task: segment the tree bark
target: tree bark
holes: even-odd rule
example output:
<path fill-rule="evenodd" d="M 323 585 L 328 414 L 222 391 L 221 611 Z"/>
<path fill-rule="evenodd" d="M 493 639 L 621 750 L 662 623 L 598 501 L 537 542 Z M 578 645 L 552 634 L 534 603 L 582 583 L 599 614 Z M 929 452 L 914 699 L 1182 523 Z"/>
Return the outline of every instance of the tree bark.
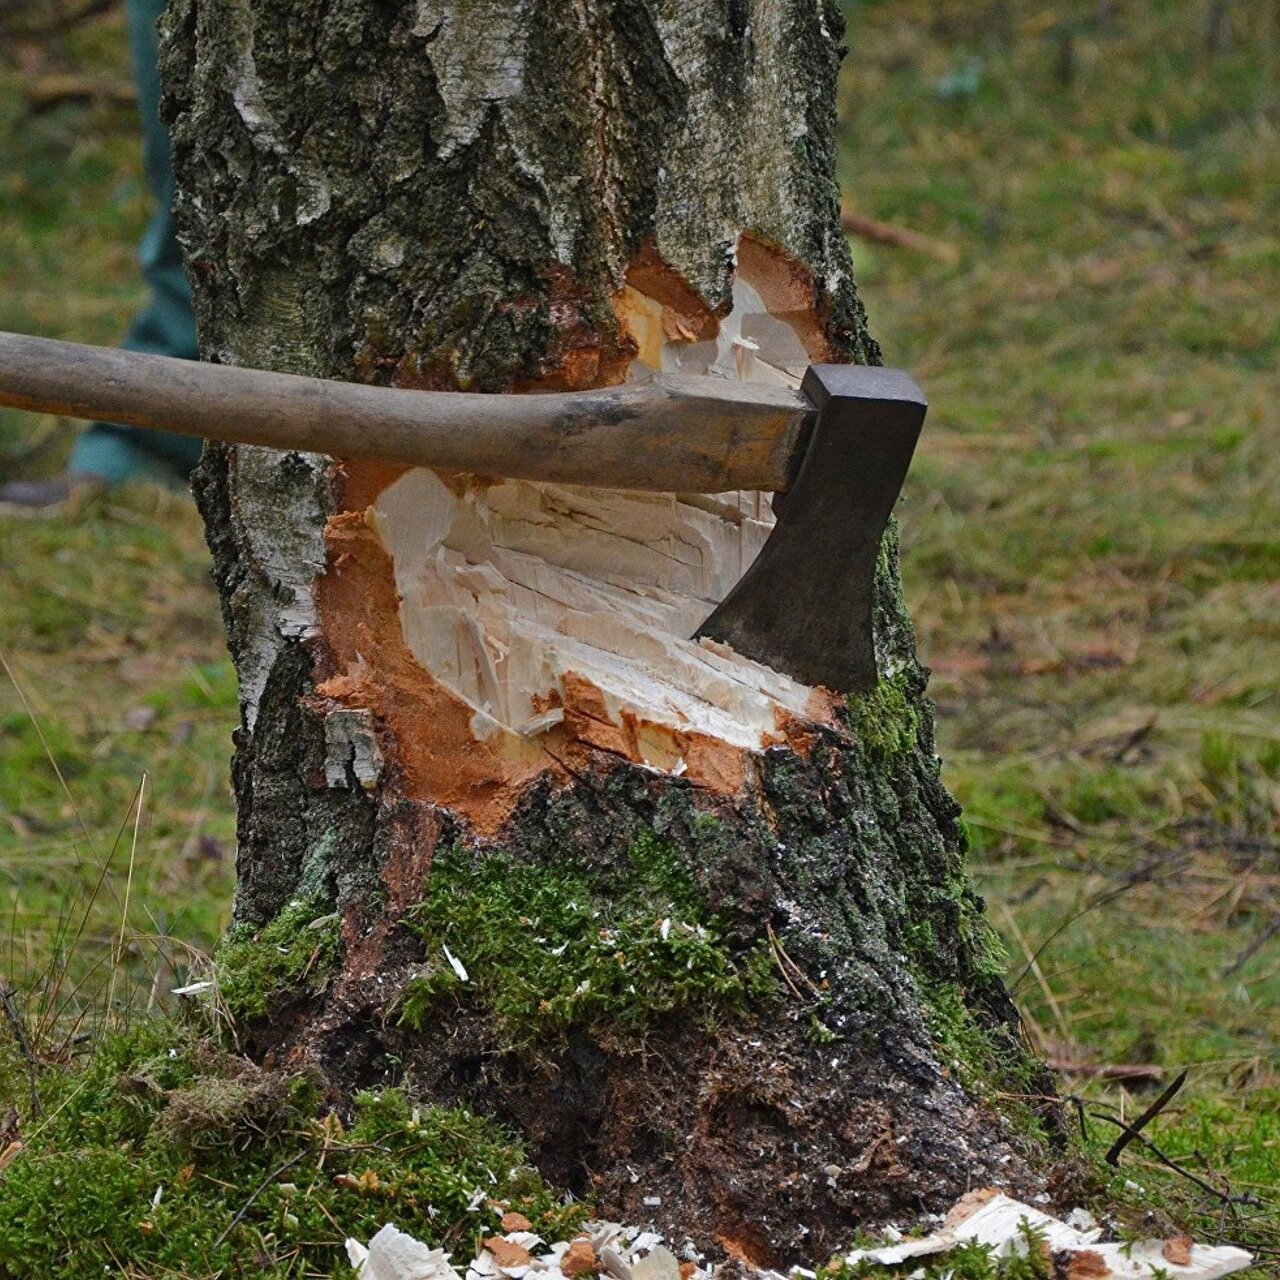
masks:
<path fill-rule="evenodd" d="M 945 1204 L 974 1185 L 1039 1186 L 1037 1138 L 1019 1137 L 989 1098 L 1049 1091 L 1022 1047 L 982 905 L 965 876 L 959 810 L 944 788 L 890 533 L 877 575 L 876 646 L 882 681 L 872 695 L 844 700 L 687 639 L 759 548 L 772 517 L 758 495 L 630 495 L 210 445 L 197 482 L 242 695 L 233 774 L 240 821 L 235 925 L 242 939 L 274 921 L 339 918 L 335 963 L 265 993 L 268 1012 L 242 1028 L 259 1057 L 317 1064 L 338 1096 L 386 1080 L 499 1115 L 526 1137 L 544 1173 L 614 1214 L 761 1263 L 819 1258 L 859 1225 Z M 637 364 L 792 384 L 808 360 L 879 362 L 853 282 L 833 178 L 834 94 L 843 27 L 837 5 L 819 0 L 389 0 L 172 0 L 165 71 L 184 234 L 206 360 L 359 381 L 505 393 L 616 384 Z"/>

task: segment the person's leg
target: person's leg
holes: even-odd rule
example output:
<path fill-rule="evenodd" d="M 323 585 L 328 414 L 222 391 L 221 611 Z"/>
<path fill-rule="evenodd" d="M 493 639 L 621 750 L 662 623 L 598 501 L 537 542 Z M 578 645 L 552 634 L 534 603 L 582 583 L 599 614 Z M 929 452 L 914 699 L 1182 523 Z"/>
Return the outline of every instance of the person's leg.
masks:
<path fill-rule="evenodd" d="M 141 123 L 146 177 L 156 208 L 139 247 L 139 261 L 149 288 L 148 304 L 135 318 L 122 344 L 125 349 L 191 359 L 197 358 L 196 330 L 190 290 L 184 275 L 172 212 L 175 191 L 167 132 L 159 117 L 160 80 L 158 71 L 156 23 L 165 6 L 164 0 L 127 0 L 131 48 Z M 117 424 L 95 423 L 79 438 L 68 463 L 68 476 L 96 478 L 111 484 L 138 477 L 174 481 L 184 478 L 199 459 L 201 442 L 191 437 L 145 431 Z"/>
<path fill-rule="evenodd" d="M 160 86 L 158 68 L 156 24 L 166 0 L 127 0 L 131 50 L 138 95 L 146 177 L 156 208 L 139 247 L 139 262 L 150 292 L 147 304 L 134 320 L 122 344 L 127 349 L 191 359 L 197 358 L 196 330 L 189 287 L 184 276 L 172 212 L 174 187 L 168 135 L 159 117 Z M 76 441 L 64 475 L 52 481 L 19 481 L 0 486 L 0 510 L 13 514 L 52 512 L 76 491 L 103 487 L 138 478 L 175 485 L 183 482 L 200 457 L 201 442 L 191 437 L 145 431 L 123 425 L 99 422 L 91 425 Z"/>

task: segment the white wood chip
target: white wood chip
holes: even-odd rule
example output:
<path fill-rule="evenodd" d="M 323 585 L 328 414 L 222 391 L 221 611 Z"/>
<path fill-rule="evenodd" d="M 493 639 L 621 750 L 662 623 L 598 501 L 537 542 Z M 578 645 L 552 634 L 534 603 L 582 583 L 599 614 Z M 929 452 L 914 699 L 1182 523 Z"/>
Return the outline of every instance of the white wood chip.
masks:
<path fill-rule="evenodd" d="M 609 1246 L 604 1246 L 599 1252 L 599 1257 L 605 1271 L 617 1280 L 633 1280 L 633 1274 L 631 1268 L 615 1249 Z"/>
<path fill-rule="evenodd" d="M 632 1269 L 634 1280 L 680 1280 L 679 1263 L 675 1256 L 663 1246 L 658 1245 L 646 1256 L 634 1263 Z"/>
<path fill-rule="evenodd" d="M 448 947 L 442 944 L 442 949 L 445 956 L 455 974 L 461 982 L 465 983 L 469 982 L 469 977 L 468 972 L 462 962 L 455 957 Z"/>
<path fill-rule="evenodd" d="M 963 1242 L 975 1241 L 993 1247 L 999 1255 L 1016 1255 L 1026 1250 L 1021 1226 L 1024 1222 L 1043 1235 L 1052 1252 L 1096 1254 L 1109 1269 L 1095 1280 L 1150 1280 L 1161 1270 L 1175 1280 L 1217 1280 L 1252 1265 L 1252 1255 L 1237 1247 L 1194 1245 L 1190 1265 L 1176 1266 L 1163 1257 L 1161 1240 L 1132 1243 L 1097 1243 L 1098 1229 L 1082 1231 L 1035 1208 L 1003 1195 L 976 1194 L 965 1198 L 949 1214 L 942 1228 L 932 1235 L 872 1249 L 856 1250 L 845 1257 L 850 1266 L 865 1261 L 886 1266 L 898 1265 L 911 1259 L 942 1253 Z"/>
<path fill-rule="evenodd" d="M 1043 1235 L 1055 1254 L 1091 1254 L 1108 1269 L 1095 1280 L 1152 1280 L 1161 1275 L 1177 1280 L 1218 1280 L 1251 1265 L 1252 1256 L 1240 1248 L 1194 1244 L 1188 1266 L 1173 1265 L 1163 1254 L 1164 1241 L 1097 1243 L 1099 1229 L 1086 1214 L 1072 1215 L 1075 1226 L 997 1192 L 987 1191 L 967 1195 L 949 1214 L 938 1231 L 926 1237 L 906 1239 L 889 1227 L 883 1234 L 899 1238 L 883 1247 L 854 1251 L 845 1258 L 851 1266 L 861 1261 L 891 1266 L 951 1249 L 973 1240 L 991 1246 L 1000 1257 L 1022 1254 L 1027 1246 L 1021 1227 L 1024 1222 Z M 367 1248 L 354 1239 L 346 1240 L 347 1255 L 361 1280 L 462 1280 L 446 1255 L 387 1224 L 377 1233 Z M 592 1242 L 606 1274 L 614 1280 L 680 1280 L 680 1264 L 658 1233 L 610 1222 L 590 1221 L 581 1232 Z M 466 1280 L 566 1280 L 559 1265 L 571 1242 L 561 1241 L 548 1245 L 532 1231 L 508 1233 L 504 1238 L 531 1251 L 532 1262 L 518 1267 L 502 1268 L 486 1248 L 467 1267 Z M 813 1273 L 796 1266 L 786 1279 L 777 1272 L 747 1269 L 752 1280 L 812 1280 Z M 720 1269 L 708 1264 L 698 1270 L 693 1280 L 716 1280 Z M 645 1203 L 660 1202 L 658 1197 L 647 1197 Z"/>
<path fill-rule="evenodd" d="M 358 1268 L 359 1280 L 462 1280 L 450 1263 L 449 1255 L 438 1249 L 433 1249 L 388 1223 L 373 1237 L 367 1249 L 352 1238 L 346 1241 L 346 1250 L 352 1266 Z"/>

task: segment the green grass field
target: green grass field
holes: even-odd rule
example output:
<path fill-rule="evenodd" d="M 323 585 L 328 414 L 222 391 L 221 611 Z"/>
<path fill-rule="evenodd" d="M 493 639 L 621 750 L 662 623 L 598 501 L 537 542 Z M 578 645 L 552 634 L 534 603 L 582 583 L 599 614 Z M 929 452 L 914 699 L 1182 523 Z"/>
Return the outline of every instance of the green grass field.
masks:
<path fill-rule="evenodd" d="M 1275 515 L 1280 489 L 1280 14 L 1269 0 L 1152 0 L 1148 3 L 882 0 L 853 9 L 843 99 L 841 174 L 848 208 L 929 238 L 929 252 L 855 241 L 859 281 L 887 361 L 912 368 L 934 403 L 902 511 L 907 588 L 932 680 L 948 781 L 967 809 L 977 874 L 1010 953 L 1010 976 L 1030 1033 L 1089 1111 L 1133 1118 L 1181 1068 L 1189 1082 L 1147 1132 L 1206 1186 L 1162 1170 L 1149 1150 L 1128 1147 L 1116 1193 L 1172 1206 L 1203 1234 L 1249 1242 L 1280 1268 L 1280 541 Z M 197 518 L 186 498 L 139 489 L 96 500 L 61 522 L 0 521 L 0 909 L 0 963 L 32 1028 L 160 1001 L 226 923 L 233 879 L 233 819 L 226 776 L 236 699 Z M 103 343 L 117 339 L 140 295 L 132 257 L 147 207 L 128 107 L 91 99 L 32 113 L 24 95 L 41 76 L 77 67 L 125 79 L 120 15 L 109 14 L 60 38 L 0 43 L 0 327 Z M 54 469 L 68 436 L 64 425 L 0 411 L 0 466 L 6 476 Z M 1090 1146 L 1103 1151 L 1118 1130 L 1092 1119 Z M 1147 1067 L 1146 1081 L 1118 1083 L 1117 1069 Z"/>

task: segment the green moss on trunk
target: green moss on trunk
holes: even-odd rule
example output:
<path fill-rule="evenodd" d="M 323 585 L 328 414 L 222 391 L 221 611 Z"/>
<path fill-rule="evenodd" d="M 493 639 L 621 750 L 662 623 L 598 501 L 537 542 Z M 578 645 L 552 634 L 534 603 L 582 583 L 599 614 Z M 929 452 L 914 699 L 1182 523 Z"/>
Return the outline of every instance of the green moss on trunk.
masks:
<path fill-rule="evenodd" d="M 631 875 L 621 888 L 614 877 L 595 874 L 572 854 L 550 866 L 525 864 L 497 855 L 471 856 L 457 845 L 436 855 L 424 902 L 407 916 L 422 940 L 427 962 L 405 989 L 400 1020 L 419 1031 L 448 1016 L 439 1006 L 448 1001 L 493 1011 L 512 1047 L 588 1030 L 600 1039 L 627 1038 L 675 1013 L 712 1026 L 723 1017 L 767 1009 L 782 988 L 767 944 L 761 938 L 746 950 L 731 946 L 723 929 L 699 899 L 692 879 L 671 847 L 651 836 L 640 839 L 627 854 Z"/>
<path fill-rule="evenodd" d="M 218 953 L 215 971 L 219 998 L 232 1018 L 243 1021 L 259 1018 L 278 1008 L 282 1001 L 296 1001 L 320 993 L 340 955 L 337 914 L 323 904 L 305 900 L 291 902 L 270 922 L 258 930 L 245 923 L 234 925 Z"/>

